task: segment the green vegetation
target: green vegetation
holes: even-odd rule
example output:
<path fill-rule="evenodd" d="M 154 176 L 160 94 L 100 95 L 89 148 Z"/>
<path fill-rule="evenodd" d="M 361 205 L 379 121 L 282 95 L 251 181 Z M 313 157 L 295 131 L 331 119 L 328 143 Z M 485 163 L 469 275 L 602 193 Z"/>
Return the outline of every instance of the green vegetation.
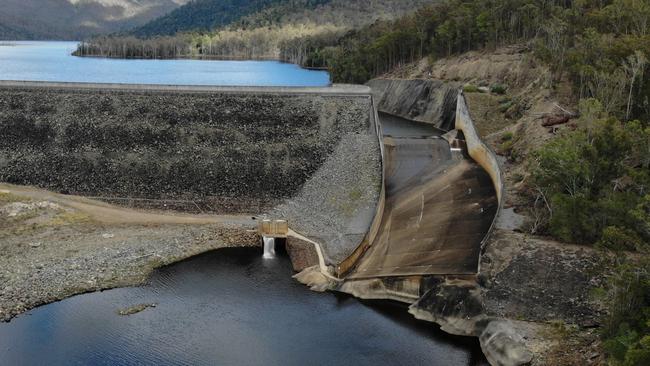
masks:
<path fill-rule="evenodd" d="M 476 86 L 472 84 L 468 84 L 463 87 L 463 91 L 466 93 L 475 93 L 480 92 L 480 91 L 477 86 Z"/>
<path fill-rule="evenodd" d="M 574 1 L 508 0 L 448 0 L 420 9 L 416 12 L 393 21 L 380 21 L 348 33 L 334 43 L 322 43 L 312 51 L 322 55 L 322 66 L 329 66 L 335 82 L 364 82 L 397 66 L 428 56 L 434 59 L 471 50 L 497 47 L 517 43 L 529 43 L 537 56 L 549 64 L 556 78 L 568 77 L 573 81 L 580 96 L 599 98 L 607 112 L 619 111 L 622 105 L 626 120 L 642 112 L 648 115 L 648 103 L 642 98 L 636 98 L 636 105 L 629 102 L 636 96 L 650 93 L 650 82 L 642 77 L 646 59 L 650 52 L 650 6 L 646 0 L 588 0 Z M 500 93 L 506 91 L 498 85 L 494 92 Z"/>
<path fill-rule="evenodd" d="M 493 93 L 501 95 L 505 94 L 507 90 L 507 88 L 505 85 L 501 84 L 495 84 L 491 86 L 490 91 Z"/>
<path fill-rule="evenodd" d="M 534 203 L 544 207 L 545 217 L 541 220 L 540 231 L 545 231 L 562 240 L 587 244 L 595 244 L 599 247 L 619 253 L 623 251 L 636 251 L 641 253 L 641 261 L 623 260 L 609 280 L 604 298 L 608 314 L 604 317 L 603 344 L 611 365 L 640 366 L 650 364 L 650 260 L 647 254 L 650 248 L 650 124 L 636 120 L 624 122 L 604 112 L 605 107 L 596 99 L 582 100 L 580 107 L 581 116 L 574 131 L 567 130 L 537 151 L 532 177 L 537 197 Z"/>
<path fill-rule="evenodd" d="M 200 4 L 208 5 L 209 0 L 191 2 L 172 13 L 137 30 L 131 35 L 97 37 L 81 44 L 75 54 L 123 58 L 157 58 L 204 57 L 230 59 L 278 59 L 307 66 L 319 67 L 325 64 L 325 55 L 321 54 L 323 45 L 335 44 L 348 30 L 369 24 L 379 19 L 394 19 L 434 0 L 375 0 L 371 2 L 363 0 L 273 0 L 240 2 L 228 16 L 223 15 L 228 9 L 224 7 L 215 12 L 197 11 Z M 173 23 L 164 27 L 164 22 Z"/>
<path fill-rule="evenodd" d="M 578 129 L 565 133 L 551 141 L 536 153 L 536 164 L 533 174 L 533 182 L 548 208 L 547 232 L 565 241 L 588 244 L 597 243 L 608 248 L 618 250 L 645 250 L 650 238 L 648 215 L 646 211 L 650 184 L 650 126 L 638 121 L 623 123 L 612 117 L 591 115 L 587 110 L 601 115 L 602 106 L 596 99 L 588 99 L 581 104 L 582 117 L 578 121 Z"/>
<path fill-rule="evenodd" d="M 195 31 L 206 31 L 235 22 L 243 17 L 259 11 L 264 8 L 277 3 L 290 2 L 286 0 L 195 0 L 174 10 L 170 13 L 135 29 L 131 34 L 140 37 L 167 36 L 175 35 L 180 32 Z"/>
<path fill-rule="evenodd" d="M 610 357 L 610 365 L 633 366 L 644 366 L 650 364 L 650 262 L 647 258 L 638 263 L 624 262 L 618 266 L 615 272 L 609 279 L 604 298 L 609 312 L 603 327 L 604 348 Z"/>
<path fill-rule="evenodd" d="M 514 158 L 513 153 L 513 148 L 516 141 L 517 143 L 517 136 L 509 131 L 504 133 L 501 137 L 500 142 L 498 149 L 499 153 L 510 158 Z"/>

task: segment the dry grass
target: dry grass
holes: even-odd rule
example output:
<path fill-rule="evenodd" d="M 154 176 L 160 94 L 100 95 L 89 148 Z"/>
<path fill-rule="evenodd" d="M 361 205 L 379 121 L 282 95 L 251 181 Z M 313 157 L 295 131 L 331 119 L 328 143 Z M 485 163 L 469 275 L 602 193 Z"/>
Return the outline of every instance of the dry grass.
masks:
<path fill-rule="evenodd" d="M 0 190 L 0 206 L 5 205 L 10 203 L 21 202 L 27 202 L 31 201 L 31 199 L 27 197 L 18 196 L 8 192 Z"/>

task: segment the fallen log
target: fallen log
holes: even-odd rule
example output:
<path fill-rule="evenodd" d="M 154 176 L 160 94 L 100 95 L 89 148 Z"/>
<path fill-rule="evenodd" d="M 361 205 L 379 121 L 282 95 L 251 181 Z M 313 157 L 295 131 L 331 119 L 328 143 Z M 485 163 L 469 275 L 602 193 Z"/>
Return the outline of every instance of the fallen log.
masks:
<path fill-rule="evenodd" d="M 553 116 L 548 116 L 544 117 L 542 124 L 542 126 L 546 127 L 550 127 L 553 126 L 567 123 L 571 118 L 570 116 L 564 115 L 551 115 Z"/>

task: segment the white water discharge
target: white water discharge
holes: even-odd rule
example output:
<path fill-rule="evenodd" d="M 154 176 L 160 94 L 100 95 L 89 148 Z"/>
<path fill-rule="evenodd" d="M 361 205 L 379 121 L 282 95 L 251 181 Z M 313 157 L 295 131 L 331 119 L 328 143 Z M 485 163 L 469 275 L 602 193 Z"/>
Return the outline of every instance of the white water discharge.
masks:
<path fill-rule="evenodd" d="M 275 238 L 271 237 L 263 237 L 264 245 L 264 251 L 263 258 L 266 259 L 270 259 L 275 258 Z"/>

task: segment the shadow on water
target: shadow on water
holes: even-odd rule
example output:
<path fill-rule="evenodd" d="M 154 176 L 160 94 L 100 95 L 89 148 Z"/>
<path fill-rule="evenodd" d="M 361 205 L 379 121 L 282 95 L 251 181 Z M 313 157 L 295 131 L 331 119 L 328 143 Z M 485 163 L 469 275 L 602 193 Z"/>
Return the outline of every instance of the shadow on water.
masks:
<path fill-rule="evenodd" d="M 352 301 L 359 302 L 371 310 L 393 321 L 398 326 L 409 328 L 414 333 L 420 336 L 431 339 L 438 343 L 454 349 L 462 350 L 466 350 L 470 352 L 470 358 L 467 365 L 488 365 L 487 361 L 482 353 L 478 339 L 474 337 L 466 337 L 451 335 L 439 329 L 437 325 L 432 323 L 417 319 L 408 312 L 408 305 L 390 300 L 358 300 L 349 295 L 343 294 L 336 294 L 340 298 L 346 298 L 342 301 Z"/>
<path fill-rule="evenodd" d="M 414 319 L 403 304 L 378 301 L 360 302 L 351 297 L 338 294 L 312 292 L 291 278 L 293 273 L 286 254 L 278 247 L 278 257 L 263 261 L 260 248 L 237 248 L 214 251 L 156 270 L 146 285 L 81 295 L 37 308 L 7 324 L 0 325 L 0 365 L 333 365 L 485 365 L 476 339 L 448 336 L 432 324 Z M 128 316 L 117 315 L 118 310 L 136 305 L 156 303 L 156 307 Z"/>

